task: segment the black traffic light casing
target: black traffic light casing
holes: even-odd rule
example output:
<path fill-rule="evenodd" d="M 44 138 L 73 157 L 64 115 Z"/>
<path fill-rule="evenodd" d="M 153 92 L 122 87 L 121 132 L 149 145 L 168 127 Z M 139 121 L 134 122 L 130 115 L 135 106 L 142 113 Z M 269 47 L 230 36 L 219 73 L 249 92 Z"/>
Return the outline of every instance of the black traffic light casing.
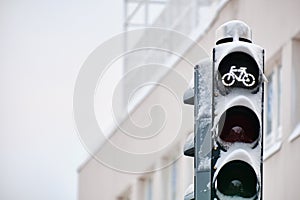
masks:
<path fill-rule="evenodd" d="M 263 113 L 264 81 L 266 80 L 264 74 L 264 50 L 259 46 L 252 43 L 251 32 L 250 28 L 243 22 L 235 20 L 223 24 L 217 31 L 217 40 L 215 48 L 213 50 L 213 78 L 212 111 L 212 155 L 211 164 L 212 168 L 211 175 L 211 199 L 224 199 L 237 198 L 253 200 L 258 199 L 262 199 L 262 164 L 263 142 Z"/>

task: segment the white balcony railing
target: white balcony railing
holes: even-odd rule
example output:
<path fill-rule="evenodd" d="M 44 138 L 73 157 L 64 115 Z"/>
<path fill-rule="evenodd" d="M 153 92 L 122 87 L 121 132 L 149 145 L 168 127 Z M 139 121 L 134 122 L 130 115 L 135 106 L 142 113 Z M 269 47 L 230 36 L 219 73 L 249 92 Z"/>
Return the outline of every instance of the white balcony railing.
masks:
<path fill-rule="evenodd" d="M 124 30 L 126 31 L 141 28 L 154 27 L 172 30 L 179 32 L 192 40 L 196 40 L 209 26 L 219 11 L 228 0 L 140 0 L 125 0 L 125 12 Z M 146 67 L 151 64 L 159 64 L 171 68 L 176 62 L 177 56 L 170 52 L 185 52 L 189 47 L 185 40 L 178 40 L 171 31 L 163 34 L 159 31 L 153 31 L 145 30 L 137 37 L 125 37 L 124 45 L 125 51 L 135 49 L 135 47 L 147 46 L 160 47 L 155 49 L 142 49 L 129 53 L 124 59 L 124 72 L 129 73 L 124 82 L 124 95 L 125 103 L 130 110 L 146 96 L 153 87 L 147 87 L 143 88 L 143 92 L 139 92 L 132 96 L 133 91 L 142 83 L 153 82 L 157 82 L 169 71 L 164 68 L 153 68 L 150 74 L 148 70 L 140 70 L 142 65 Z M 169 52 L 160 51 L 157 49 L 167 49 L 171 51 Z M 128 105 L 128 99 L 130 99 L 130 103 Z"/>

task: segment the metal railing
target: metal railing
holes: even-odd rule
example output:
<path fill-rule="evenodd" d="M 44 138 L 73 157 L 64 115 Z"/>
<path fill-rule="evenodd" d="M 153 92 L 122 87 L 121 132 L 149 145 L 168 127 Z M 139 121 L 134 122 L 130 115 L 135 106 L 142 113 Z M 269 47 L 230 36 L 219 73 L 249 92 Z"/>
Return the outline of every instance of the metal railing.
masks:
<path fill-rule="evenodd" d="M 150 63 L 159 64 L 170 67 L 175 64 L 174 60 L 176 56 L 171 53 L 172 51 L 177 52 L 183 52 L 188 48 L 184 42 L 172 37 L 172 32 L 170 31 L 162 35 L 159 31 L 145 31 L 137 37 L 133 38 L 127 37 L 126 31 L 133 30 L 139 28 L 148 28 L 152 27 L 173 30 L 182 34 L 194 40 L 206 29 L 213 20 L 221 5 L 229 0 L 144 0 L 125 0 L 124 11 L 124 28 L 125 32 L 124 43 L 124 51 L 130 51 L 136 47 L 147 46 L 159 47 L 163 49 L 168 49 L 170 52 L 165 52 L 159 51 L 158 48 L 154 49 L 149 48 L 129 53 L 124 59 L 124 74 L 130 72 L 130 76 L 128 76 L 124 82 L 124 97 L 126 106 L 129 98 L 132 92 L 136 87 L 138 82 L 158 82 L 168 71 L 156 69 L 149 75 L 146 70 L 134 70 L 139 66 L 145 66 Z M 138 97 L 139 100 L 132 101 L 134 105 L 139 102 L 144 97 Z M 147 91 L 139 94 L 139 96 L 147 96 Z M 160 8 L 154 12 L 150 8 Z"/>

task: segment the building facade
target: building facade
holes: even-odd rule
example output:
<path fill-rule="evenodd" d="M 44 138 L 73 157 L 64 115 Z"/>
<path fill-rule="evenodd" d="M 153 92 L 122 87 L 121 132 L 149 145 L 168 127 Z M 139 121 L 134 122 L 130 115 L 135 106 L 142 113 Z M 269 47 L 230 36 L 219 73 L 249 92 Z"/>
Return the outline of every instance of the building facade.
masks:
<path fill-rule="evenodd" d="M 298 77 L 300 73 L 300 25 L 298 21 L 300 17 L 300 1 L 293 0 L 283 1 L 263 1 L 255 0 L 251 1 L 230 0 L 226 1 L 196 1 L 203 3 L 197 11 L 206 13 L 202 9 L 213 9 L 213 14 L 208 18 L 206 23 L 194 23 L 195 28 L 188 28 L 186 33 L 206 50 L 210 56 L 215 42 L 215 30 L 222 24 L 230 20 L 238 19 L 244 21 L 251 27 L 253 34 L 253 42 L 265 48 L 265 74 L 268 79 L 265 92 L 264 139 L 263 199 L 279 200 L 284 199 L 298 199 L 300 195 L 297 185 L 300 176 L 298 170 L 300 163 L 300 158 L 298 154 L 300 148 L 300 81 Z M 78 171 L 79 175 L 79 200 L 97 200 L 102 199 L 113 200 L 117 199 L 121 200 L 176 200 L 183 199 L 185 190 L 193 181 L 193 159 L 182 156 L 183 145 L 188 134 L 193 131 L 193 107 L 185 105 L 180 102 L 180 111 L 182 115 L 181 127 L 174 126 L 176 115 L 168 115 L 166 127 L 161 133 L 164 137 L 154 139 L 137 146 L 118 129 L 114 133 L 109 139 L 125 148 L 140 149 L 150 149 L 161 143 L 167 142 L 173 133 L 178 133 L 171 144 L 162 151 L 141 161 L 139 165 L 140 173 L 125 172 L 106 165 L 92 158 L 82 165 Z M 160 87 L 155 87 L 135 108 L 131 114 L 133 118 L 143 121 L 143 116 L 148 108 L 155 104 L 166 105 L 166 109 L 176 112 L 178 107 L 177 102 L 172 100 L 172 95 L 166 96 L 166 91 Z M 193 68 L 187 63 L 182 60 L 173 65 L 172 69 L 182 75 L 187 83 L 193 78 Z M 174 86 L 176 96 L 181 97 L 186 89 L 187 85 L 177 82 Z M 174 73 L 168 73 L 159 81 L 166 84 L 175 77 Z M 110 156 L 122 163 L 128 162 L 126 157 L 122 158 L 112 152 Z M 196 56 L 192 47 L 185 52 L 185 57 Z M 161 117 L 161 112 L 155 110 L 152 115 L 157 118 Z M 124 127 L 129 126 L 130 122 L 129 118 L 124 121 Z M 187 5 L 181 4 L 183 10 Z M 166 10 L 171 4 L 166 4 Z M 195 35 L 195 30 L 200 31 Z M 186 18 L 182 18 L 182 24 Z"/>

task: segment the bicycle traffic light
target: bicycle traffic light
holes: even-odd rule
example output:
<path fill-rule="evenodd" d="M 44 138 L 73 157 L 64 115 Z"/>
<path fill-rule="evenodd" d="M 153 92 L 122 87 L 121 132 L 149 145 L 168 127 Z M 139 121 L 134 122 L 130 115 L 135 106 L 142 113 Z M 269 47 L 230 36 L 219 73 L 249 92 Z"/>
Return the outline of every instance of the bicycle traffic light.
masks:
<path fill-rule="evenodd" d="M 252 43 L 250 28 L 243 22 L 235 20 L 223 24 L 217 31 L 217 40 L 216 45 L 213 51 L 213 86 L 212 109 L 212 155 L 211 164 L 212 168 L 211 177 L 212 199 L 229 199 L 233 198 L 240 199 L 262 199 L 262 165 L 263 133 L 263 97 L 264 90 L 263 83 L 266 79 L 263 73 L 264 67 L 264 50 L 260 47 Z"/>

